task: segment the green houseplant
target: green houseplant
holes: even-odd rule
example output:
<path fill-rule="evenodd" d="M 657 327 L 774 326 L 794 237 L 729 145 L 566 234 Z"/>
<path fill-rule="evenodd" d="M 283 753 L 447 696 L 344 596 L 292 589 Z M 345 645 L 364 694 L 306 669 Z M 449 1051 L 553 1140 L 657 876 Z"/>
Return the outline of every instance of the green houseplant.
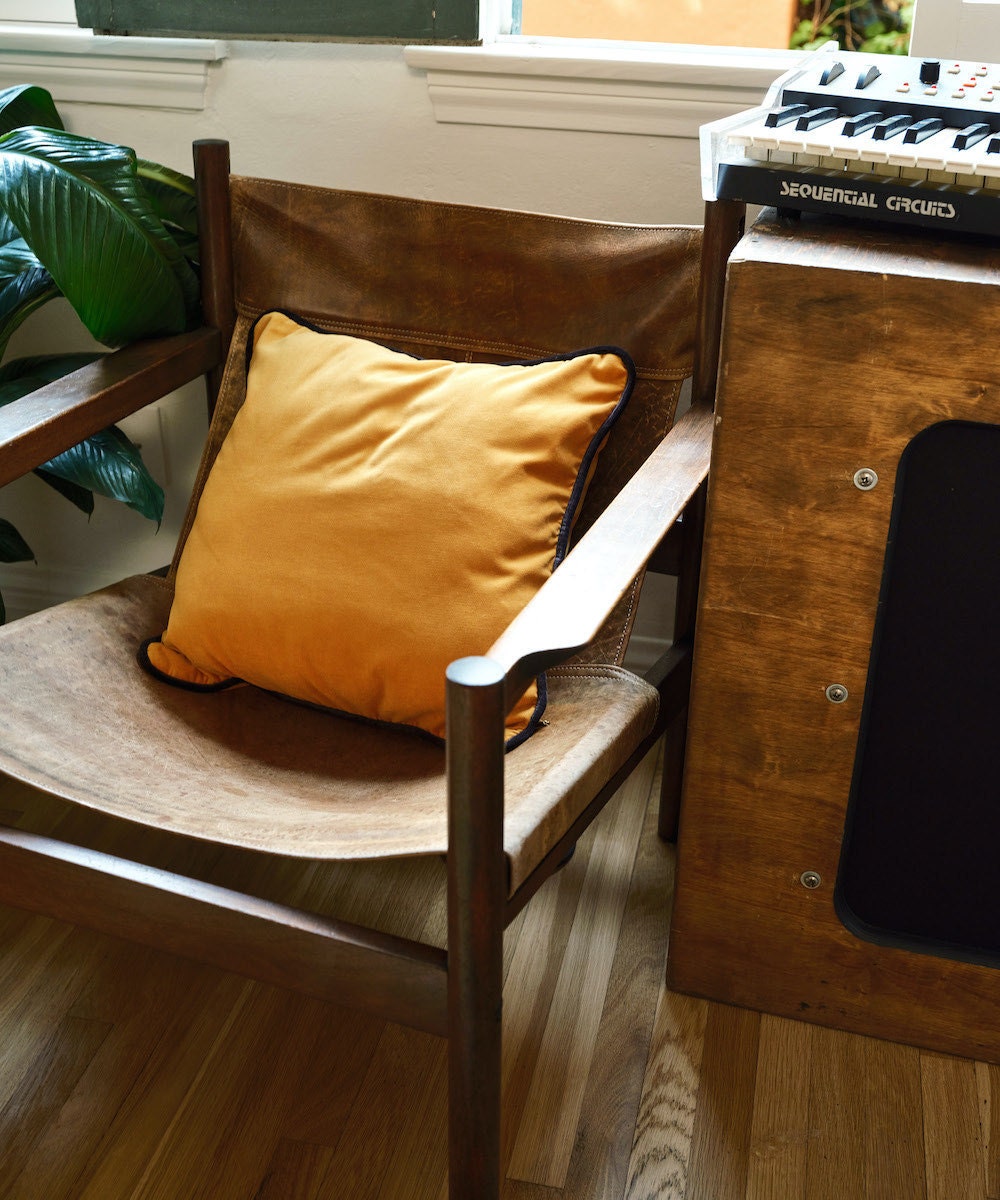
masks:
<path fill-rule="evenodd" d="M 137 156 L 132 149 L 66 132 L 50 94 L 39 86 L 23 85 L 0 91 L 0 359 L 5 357 L 10 337 L 29 315 L 60 295 L 67 299 L 95 340 L 112 349 L 140 338 L 182 332 L 198 323 L 197 230 L 193 179 Z M 93 511 L 95 493 L 118 500 L 159 524 L 163 514 L 164 492 L 147 471 L 137 447 L 116 426 L 99 432 L 38 468 L 34 473 L 88 515 Z M 19 358 L 0 365 L 0 408 L 96 359 L 99 353 Z M 29 544 L 11 522 L 0 518 L 0 563 L 33 560 Z M 6 616 L 0 597 L 0 623 Z"/>

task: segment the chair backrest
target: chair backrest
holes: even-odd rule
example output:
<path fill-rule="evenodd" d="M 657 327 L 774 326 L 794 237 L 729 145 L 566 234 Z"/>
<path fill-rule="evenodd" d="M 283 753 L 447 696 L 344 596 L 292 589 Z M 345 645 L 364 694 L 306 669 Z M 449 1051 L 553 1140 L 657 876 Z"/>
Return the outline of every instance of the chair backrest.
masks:
<path fill-rule="evenodd" d="M 503 362 L 546 357 L 602 344 L 627 349 L 638 369 L 633 397 L 601 456 L 575 529 L 579 537 L 671 427 L 683 379 L 692 374 L 702 231 L 698 227 L 625 225 L 329 189 L 233 175 L 228 182 L 235 327 L 201 470 L 175 559 L 179 557 L 205 476 L 245 395 L 245 348 L 252 323 L 264 311 L 283 308 L 326 330 L 361 336 L 424 358 Z M 620 661 L 635 604 L 628 597 L 590 652 L 601 661 Z M 226 237 L 226 231 L 208 231 L 208 237 Z"/>

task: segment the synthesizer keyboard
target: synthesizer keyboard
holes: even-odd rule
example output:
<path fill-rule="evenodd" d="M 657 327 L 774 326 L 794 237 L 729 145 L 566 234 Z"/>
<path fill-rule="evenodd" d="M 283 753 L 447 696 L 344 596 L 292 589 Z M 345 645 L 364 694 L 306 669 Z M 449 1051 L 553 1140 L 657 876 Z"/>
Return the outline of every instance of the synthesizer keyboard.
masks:
<path fill-rule="evenodd" d="M 868 54 L 826 48 L 811 55 L 771 85 L 762 106 L 701 127 L 702 182 L 705 199 L 728 198 L 795 211 L 812 211 L 984 234 L 1000 234 L 1000 65 Z"/>

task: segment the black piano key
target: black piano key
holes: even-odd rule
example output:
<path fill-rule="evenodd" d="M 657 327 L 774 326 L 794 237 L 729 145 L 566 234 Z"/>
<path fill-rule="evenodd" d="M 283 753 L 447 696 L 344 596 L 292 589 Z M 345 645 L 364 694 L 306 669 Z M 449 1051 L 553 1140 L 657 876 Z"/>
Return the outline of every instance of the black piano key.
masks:
<path fill-rule="evenodd" d="M 873 140 L 887 140 L 897 135 L 914 123 L 910 115 L 906 114 L 896 114 L 873 126 L 872 131 Z"/>
<path fill-rule="evenodd" d="M 954 148 L 962 150 L 972 147 L 991 133 L 991 128 L 989 124 L 979 122 L 968 126 L 957 134 L 954 143 Z"/>
<path fill-rule="evenodd" d="M 912 144 L 921 142 L 944 128 L 944 120 L 937 118 L 925 118 L 914 123 L 905 130 L 904 137 L 904 143 Z"/>
<path fill-rule="evenodd" d="M 851 137 L 863 132 L 885 119 L 885 114 L 880 111 L 871 111 L 850 118 L 846 121 L 843 130 L 844 136 Z"/>
<path fill-rule="evenodd" d="M 795 125 L 795 129 L 801 131 L 808 131 L 833 121 L 843 114 L 835 107 L 828 106 L 810 110 L 798 118 Z"/>
<path fill-rule="evenodd" d="M 791 122 L 809 111 L 809 105 L 802 103 L 787 105 L 769 112 L 765 119 L 765 126 L 769 128 L 776 128 Z"/>
<path fill-rule="evenodd" d="M 987 153 L 996 153 L 1000 152 L 1000 137 L 993 137 L 987 147 Z"/>

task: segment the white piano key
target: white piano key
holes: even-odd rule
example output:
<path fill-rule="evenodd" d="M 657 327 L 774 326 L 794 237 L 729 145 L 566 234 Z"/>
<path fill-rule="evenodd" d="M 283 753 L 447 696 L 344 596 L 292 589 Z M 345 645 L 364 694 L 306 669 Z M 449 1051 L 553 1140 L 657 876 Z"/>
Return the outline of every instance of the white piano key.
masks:
<path fill-rule="evenodd" d="M 952 149 L 946 154 L 945 170 L 956 172 L 956 176 L 985 176 L 1000 171 L 1000 154 L 990 154 L 988 149 L 991 139 L 986 138 L 965 150 Z"/>
<path fill-rule="evenodd" d="M 995 186 L 991 181 L 996 180 L 1000 180 L 1000 154 L 985 155 L 977 166 L 977 173 L 983 177 L 985 186 Z"/>
<path fill-rule="evenodd" d="M 745 157 L 747 161 L 766 163 L 771 161 L 771 155 L 775 152 L 762 147 L 750 145 L 745 149 Z"/>
<path fill-rule="evenodd" d="M 830 133 L 826 136 L 822 136 L 823 128 L 805 135 L 806 139 L 803 144 L 803 150 L 807 153 L 821 156 L 834 154 L 838 141 L 833 126 L 829 126 Z"/>
<path fill-rule="evenodd" d="M 954 150 L 954 142 L 959 130 L 955 128 L 947 127 L 914 146 L 915 166 L 924 170 L 947 170 L 950 156 L 959 153 Z"/>
<path fill-rule="evenodd" d="M 829 137 L 822 140 L 825 154 L 848 160 L 853 168 L 855 162 L 872 165 L 890 165 L 890 155 L 894 156 L 892 174 L 898 174 L 898 166 L 903 162 L 913 166 L 915 146 L 903 147 L 901 133 L 890 139 L 875 139 L 869 129 L 847 137 L 843 132 L 844 122 L 840 122 L 833 129 Z"/>
<path fill-rule="evenodd" d="M 886 161 L 888 165 L 898 168 L 917 166 L 917 147 L 913 145 L 908 145 L 897 140 L 890 144 L 887 154 Z"/>
<path fill-rule="evenodd" d="M 748 160 L 780 166 L 868 173 L 889 179 L 902 178 L 907 182 L 983 186 L 988 180 L 995 189 L 1000 178 L 1000 153 L 987 154 L 988 138 L 963 151 L 955 149 L 954 140 L 962 127 L 948 127 L 918 143 L 905 143 L 905 132 L 884 140 L 873 139 L 870 129 L 849 138 L 842 133 L 846 118 L 840 118 L 809 131 L 798 131 L 794 122 L 769 128 L 762 117 L 730 133 L 729 142 L 742 148 Z"/>
<path fill-rule="evenodd" d="M 842 123 L 836 132 L 837 136 L 830 139 L 829 146 L 827 152 L 848 160 L 856 160 L 860 158 L 862 146 L 866 144 L 867 134 L 860 134 L 850 137 L 845 136 L 842 131 Z"/>
<path fill-rule="evenodd" d="M 853 168 L 853 163 L 842 157 L 831 155 L 820 155 L 820 166 L 826 169 L 840 171 L 845 171 Z"/>
<path fill-rule="evenodd" d="M 763 145 L 774 144 L 779 130 L 768 128 L 764 123 L 762 119 L 748 124 L 730 133 L 727 140 L 733 144 L 740 146 Z"/>
<path fill-rule="evenodd" d="M 900 163 L 890 164 L 889 155 L 898 149 L 895 143 L 898 139 L 878 140 L 872 137 L 870 131 L 866 131 L 849 140 L 855 144 L 860 162 L 872 163 L 872 169 L 875 173 L 898 176 Z M 901 142 L 901 134 L 896 136 Z"/>
<path fill-rule="evenodd" d="M 934 183 L 955 183 L 956 179 L 970 186 L 979 186 L 974 181 L 990 173 L 1000 173 L 1000 154 L 987 155 L 985 140 L 966 150 L 956 150 L 954 144 L 959 128 L 946 128 L 919 143 L 904 143 L 902 135 L 883 141 L 877 141 L 866 132 L 833 144 L 831 154 L 846 157 L 856 153 L 860 164 L 868 163 L 873 173 L 915 180 L 925 178 Z"/>

